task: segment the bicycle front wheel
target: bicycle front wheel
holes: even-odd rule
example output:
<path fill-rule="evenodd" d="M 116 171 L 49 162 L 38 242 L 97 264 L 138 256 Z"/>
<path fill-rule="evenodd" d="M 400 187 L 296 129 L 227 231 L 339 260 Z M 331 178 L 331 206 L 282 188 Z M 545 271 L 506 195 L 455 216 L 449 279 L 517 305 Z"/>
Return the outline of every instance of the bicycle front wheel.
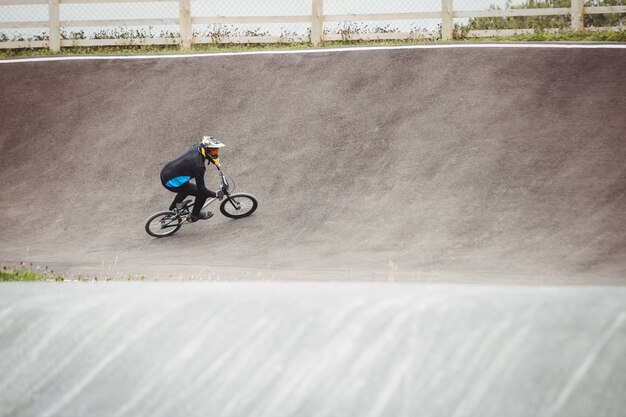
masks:
<path fill-rule="evenodd" d="M 256 199 L 253 195 L 244 193 L 237 193 L 230 195 L 223 200 L 220 206 L 220 211 L 224 216 L 235 219 L 246 217 L 252 214 L 258 208 L 258 203 Z"/>
<path fill-rule="evenodd" d="M 153 214 L 146 222 L 145 227 L 146 232 L 150 235 L 157 238 L 171 236 L 180 229 L 183 221 L 181 217 L 177 215 L 172 211 L 164 211 Z"/>

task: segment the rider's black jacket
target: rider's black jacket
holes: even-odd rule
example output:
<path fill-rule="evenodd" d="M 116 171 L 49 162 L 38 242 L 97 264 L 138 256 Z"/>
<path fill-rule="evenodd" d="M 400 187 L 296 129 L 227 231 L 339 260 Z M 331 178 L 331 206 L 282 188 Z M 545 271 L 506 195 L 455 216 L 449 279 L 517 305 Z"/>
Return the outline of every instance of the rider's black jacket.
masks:
<path fill-rule="evenodd" d="M 176 159 L 166 164 L 162 170 L 160 176 L 163 185 L 174 192 L 177 188 L 167 184 L 172 180 L 186 183 L 191 179 L 195 179 L 196 186 L 199 194 L 209 197 L 214 197 L 216 194 L 206 188 L 204 180 L 204 176 L 206 169 L 204 163 L 205 160 L 198 150 L 198 146 L 194 145 L 185 153 Z"/>

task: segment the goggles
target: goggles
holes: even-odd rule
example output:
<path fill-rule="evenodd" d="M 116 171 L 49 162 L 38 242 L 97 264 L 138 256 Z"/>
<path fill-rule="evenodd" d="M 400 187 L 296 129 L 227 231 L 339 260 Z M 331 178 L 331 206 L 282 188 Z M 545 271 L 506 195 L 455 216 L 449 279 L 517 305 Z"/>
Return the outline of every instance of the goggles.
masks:
<path fill-rule="evenodd" d="M 216 148 L 212 149 L 209 149 L 208 154 L 213 157 L 217 157 L 219 153 L 219 150 Z"/>

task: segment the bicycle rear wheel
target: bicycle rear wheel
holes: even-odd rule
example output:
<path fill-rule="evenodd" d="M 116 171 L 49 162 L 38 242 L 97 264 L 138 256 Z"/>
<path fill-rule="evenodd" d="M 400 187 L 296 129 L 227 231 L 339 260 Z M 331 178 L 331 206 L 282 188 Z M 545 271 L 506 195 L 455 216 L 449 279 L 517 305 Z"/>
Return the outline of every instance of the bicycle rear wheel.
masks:
<path fill-rule="evenodd" d="M 256 199 L 253 195 L 244 193 L 237 193 L 230 195 L 223 200 L 220 206 L 220 211 L 224 216 L 235 219 L 242 218 L 250 215 L 258 208 L 258 203 Z"/>
<path fill-rule="evenodd" d="M 146 221 L 145 228 L 146 232 L 150 235 L 158 238 L 172 235 L 179 230 L 182 225 L 183 219 L 172 211 L 163 211 L 154 214 Z"/>

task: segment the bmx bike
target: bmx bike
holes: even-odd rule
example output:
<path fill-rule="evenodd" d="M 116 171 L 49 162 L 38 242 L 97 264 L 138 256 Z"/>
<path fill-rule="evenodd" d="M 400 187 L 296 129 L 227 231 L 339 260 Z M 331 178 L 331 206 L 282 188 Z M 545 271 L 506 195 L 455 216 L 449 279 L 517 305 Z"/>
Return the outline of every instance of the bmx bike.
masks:
<path fill-rule="evenodd" d="M 193 200 L 188 199 L 178 204 L 174 210 L 161 211 L 154 214 L 148 218 L 145 224 L 145 231 L 151 236 L 159 238 L 173 235 L 185 224 L 189 224 L 189 219 L 193 205 Z M 257 209 L 258 205 L 257 199 L 251 194 L 247 193 L 230 193 L 230 185 L 219 166 L 215 165 L 219 172 L 221 189 L 225 194 L 219 207 L 221 213 L 228 218 L 237 219 L 249 216 Z M 207 199 L 202 208 L 202 211 L 218 199 L 215 197 Z"/>

